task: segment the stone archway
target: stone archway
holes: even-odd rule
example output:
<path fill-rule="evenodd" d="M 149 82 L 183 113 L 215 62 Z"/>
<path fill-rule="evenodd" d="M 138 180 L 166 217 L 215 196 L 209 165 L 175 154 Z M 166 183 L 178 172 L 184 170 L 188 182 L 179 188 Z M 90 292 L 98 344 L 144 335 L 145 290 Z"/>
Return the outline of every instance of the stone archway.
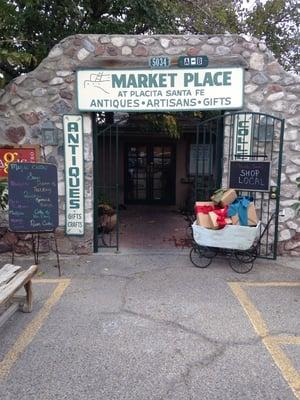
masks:
<path fill-rule="evenodd" d="M 148 67 L 148 56 L 166 55 L 175 60 L 181 55 L 208 55 L 211 66 L 241 66 L 245 68 L 244 111 L 262 112 L 286 119 L 283 169 L 282 174 L 282 191 L 281 206 L 285 211 L 284 216 L 280 217 L 280 238 L 282 250 L 294 254 L 300 254 L 299 234 L 300 230 L 300 221 L 295 219 L 295 214 L 292 206 L 297 196 L 296 178 L 299 174 L 300 157 L 299 130 L 300 125 L 299 78 L 284 71 L 264 44 L 255 39 L 249 40 L 237 35 L 193 36 L 158 35 L 154 36 L 84 35 L 75 35 L 64 39 L 51 50 L 49 54 L 34 71 L 16 78 L 0 93 L 0 144 L 41 144 L 41 127 L 48 120 L 58 132 L 58 146 L 44 146 L 45 158 L 58 166 L 59 182 L 60 230 L 60 250 L 65 253 L 90 253 L 93 248 L 93 174 L 92 123 L 91 114 L 83 113 L 84 136 L 85 182 L 85 236 L 80 238 L 64 236 L 64 211 L 65 193 L 64 178 L 64 153 L 62 115 L 68 113 L 77 113 L 76 98 L 75 72 L 77 68 L 128 66 Z M 23 241 L 19 239 L 19 251 L 27 249 Z M 6 234 L 1 241 L 17 240 Z"/>

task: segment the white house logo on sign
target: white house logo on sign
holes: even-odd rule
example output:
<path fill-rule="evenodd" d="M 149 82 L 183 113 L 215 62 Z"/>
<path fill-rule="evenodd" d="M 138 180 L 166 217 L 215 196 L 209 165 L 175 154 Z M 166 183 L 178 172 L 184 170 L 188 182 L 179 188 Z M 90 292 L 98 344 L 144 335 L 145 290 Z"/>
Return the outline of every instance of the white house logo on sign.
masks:
<path fill-rule="evenodd" d="M 78 115 L 64 115 L 63 118 L 64 136 L 65 150 L 65 173 L 66 195 L 66 235 L 84 235 L 84 193 L 83 170 L 83 131 L 82 116 Z"/>
<path fill-rule="evenodd" d="M 164 69 L 135 70 L 77 70 L 77 87 L 78 109 L 82 111 L 144 111 L 148 112 L 186 110 L 239 109 L 243 107 L 243 68 L 206 68 L 200 69 L 190 68 Z M 190 67 L 192 62 L 189 58 Z"/>

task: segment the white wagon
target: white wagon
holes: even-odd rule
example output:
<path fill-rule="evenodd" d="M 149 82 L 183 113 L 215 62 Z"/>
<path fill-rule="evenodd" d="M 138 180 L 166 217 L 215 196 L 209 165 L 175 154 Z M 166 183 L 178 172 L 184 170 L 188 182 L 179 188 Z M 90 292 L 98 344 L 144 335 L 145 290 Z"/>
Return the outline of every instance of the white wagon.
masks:
<path fill-rule="evenodd" d="M 222 229 L 218 230 L 208 229 L 198 225 L 194 222 L 192 226 L 193 236 L 193 244 L 190 253 L 190 261 L 196 266 L 202 268 L 209 266 L 215 256 L 220 253 L 229 257 L 230 266 L 235 271 L 239 273 L 245 273 L 250 271 L 253 267 L 253 263 L 257 256 L 257 247 L 262 236 L 264 235 L 265 229 L 261 233 L 261 225 L 260 221 L 255 227 L 232 225 L 227 225 Z"/>

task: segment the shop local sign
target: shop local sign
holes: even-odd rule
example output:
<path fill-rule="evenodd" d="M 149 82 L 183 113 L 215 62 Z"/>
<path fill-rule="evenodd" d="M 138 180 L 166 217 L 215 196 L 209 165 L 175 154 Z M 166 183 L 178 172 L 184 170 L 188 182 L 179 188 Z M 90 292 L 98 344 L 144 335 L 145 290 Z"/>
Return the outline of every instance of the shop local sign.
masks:
<path fill-rule="evenodd" d="M 143 70 L 139 69 L 117 70 L 105 70 L 93 69 L 77 71 L 77 101 L 78 109 L 82 111 L 148 111 L 146 112 L 189 110 L 241 109 L 243 105 L 244 76 L 242 68 L 218 68 L 204 69 L 187 68 L 183 69 L 169 69 L 165 70 L 155 69 Z"/>
<path fill-rule="evenodd" d="M 63 118 L 64 138 L 65 156 L 65 175 L 66 197 L 66 235 L 84 235 L 84 200 L 83 161 L 83 129 L 82 116 L 78 115 L 64 115 Z"/>

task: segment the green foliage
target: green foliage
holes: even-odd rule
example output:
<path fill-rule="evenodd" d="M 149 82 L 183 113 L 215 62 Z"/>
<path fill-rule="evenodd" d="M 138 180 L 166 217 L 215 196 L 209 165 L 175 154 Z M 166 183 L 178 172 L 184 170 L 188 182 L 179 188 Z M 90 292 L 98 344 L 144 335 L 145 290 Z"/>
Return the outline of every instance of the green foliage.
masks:
<path fill-rule="evenodd" d="M 186 32 L 198 34 L 223 34 L 227 32 L 234 33 L 239 33 L 240 30 L 239 25 L 237 9 L 236 10 L 235 2 L 230 0 L 210 0 L 209 2 L 205 0 L 184 0 L 179 3 L 181 4 L 180 8 L 181 16 L 180 21 L 183 28 Z"/>
<path fill-rule="evenodd" d="M 298 201 L 292 206 L 296 211 L 296 215 L 300 216 L 300 196 L 299 194 Z M 296 183 L 299 190 L 300 190 L 300 178 L 299 176 L 296 180 Z"/>
<path fill-rule="evenodd" d="M 299 0 L 268 0 L 265 2 L 256 1 L 254 8 L 245 7 L 245 1 L 241 0 L 224 1 L 214 0 L 208 2 L 204 0 L 184 0 L 182 3 L 182 15 L 186 14 L 184 27 L 187 32 L 203 34 L 221 34 L 226 32 L 250 34 L 255 37 L 266 42 L 267 47 L 272 51 L 279 62 L 286 70 L 290 70 L 294 72 L 299 72 L 300 58 L 300 36 L 299 32 L 300 20 L 300 13 Z"/>
<path fill-rule="evenodd" d="M 9 209 L 8 208 L 8 189 L 7 182 L 0 182 L 0 209 L 5 210 Z"/>
<path fill-rule="evenodd" d="M 164 134 L 174 139 L 178 139 L 181 137 L 184 123 L 187 119 L 190 123 L 192 119 L 195 122 L 199 122 L 204 119 L 208 119 L 221 114 L 220 111 L 216 110 L 213 111 L 187 111 L 183 112 L 145 113 L 135 113 L 129 114 L 128 118 L 127 123 L 129 127 L 133 124 L 135 128 L 137 127 L 142 130 L 148 133 L 153 133 Z"/>
<path fill-rule="evenodd" d="M 31 69 L 37 65 L 37 61 L 35 57 L 31 54 L 22 52 L 13 51 L 5 49 L 0 49 L 0 88 L 4 86 L 5 82 L 6 82 L 13 78 L 17 77 L 20 73 L 25 72 Z"/>
<path fill-rule="evenodd" d="M 265 39 L 268 46 L 285 68 L 296 71 L 296 66 L 299 60 L 299 9 L 297 0 L 269 0 L 264 4 L 258 1 L 253 9 L 244 8 L 244 0 L 166 0 L 59 0 L 0 0 L 0 77 L 5 77 L 7 81 L 23 72 L 30 71 L 46 57 L 55 44 L 69 35 L 90 33 L 99 34 L 198 34 L 249 33 L 261 39 Z"/>
<path fill-rule="evenodd" d="M 23 72 L 31 70 L 46 57 L 55 44 L 64 38 L 77 33 L 112 34 L 177 33 L 177 28 L 176 14 L 177 15 L 176 1 L 170 0 L 154 0 L 150 2 L 141 0 L 131 0 L 130 2 L 123 0 L 104 1 L 96 0 L 0 0 L 0 44 L 1 49 L 0 62 L 0 79 L 8 81 Z M 15 57 L 17 52 L 20 58 Z"/>
<path fill-rule="evenodd" d="M 300 58 L 300 37 L 299 33 L 300 19 L 300 9 L 298 0 L 269 0 L 264 4 L 258 3 L 251 13 L 244 14 L 245 19 L 241 26 L 245 32 L 251 32 L 254 36 L 265 40 L 268 47 L 273 53 L 282 66 L 295 72 L 299 72 Z"/>
<path fill-rule="evenodd" d="M 113 205 L 111 200 L 102 192 L 101 191 L 98 195 L 98 202 L 99 206 L 105 206 L 112 207 Z"/>
<path fill-rule="evenodd" d="M 164 133 L 173 138 L 178 139 L 180 136 L 180 129 L 178 125 L 177 119 L 175 114 L 169 113 L 150 113 L 148 114 L 144 114 L 144 119 L 150 130 L 152 130 L 155 132 L 160 132 Z"/>

